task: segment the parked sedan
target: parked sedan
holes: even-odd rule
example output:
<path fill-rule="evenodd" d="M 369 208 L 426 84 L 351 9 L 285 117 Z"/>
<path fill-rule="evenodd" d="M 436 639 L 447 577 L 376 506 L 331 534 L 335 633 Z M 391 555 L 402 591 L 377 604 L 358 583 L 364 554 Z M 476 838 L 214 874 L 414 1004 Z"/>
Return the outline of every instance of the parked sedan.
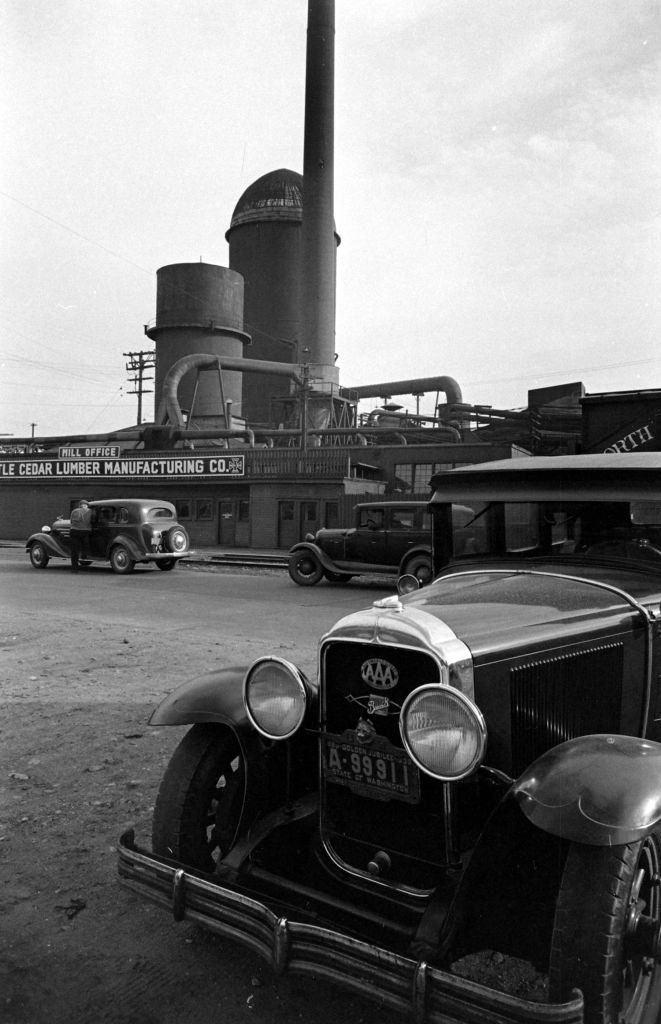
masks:
<path fill-rule="evenodd" d="M 291 579 L 300 586 L 316 585 L 324 576 L 331 583 L 345 582 L 359 574 L 413 574 L 422 585 L 427 583 L 432 579 L 431 526 L 427 501 L 380 502 L 359 503 L 355 508 L 354 526 L 335 529 L 321 529 L 293 546 L 289 554 L 288 569 Z"/>
<path fill-rule="evenodd" d="M 93 517 L 88 554 L 83 563 L 109 562 L 114 572 L 121 575 L 131 573 L 137 563 L 153 562 L 163 571 L 173 570 L 179 559 L 189 553 L 189 538 L 186 529 L 178 523 L 174 505 L 165 500 L 124 498 L 89 502 Z M 70 559 L 70 519 L 59 516 L 52 524 L 31 535 L 25 543 L 34 568 L 44 569 L 52 557 Z"/>

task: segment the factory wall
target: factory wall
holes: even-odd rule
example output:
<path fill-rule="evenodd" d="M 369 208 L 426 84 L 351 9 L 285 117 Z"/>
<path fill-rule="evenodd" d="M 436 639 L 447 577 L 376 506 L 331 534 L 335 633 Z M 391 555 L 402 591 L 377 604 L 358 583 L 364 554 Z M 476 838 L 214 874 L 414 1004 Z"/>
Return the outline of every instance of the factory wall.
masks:
<path fill-rule="evenodd" d="M 193 546 L 206 547 L 286 548 L 317 528 L 351 525 L 350 510 L 356 502 L 381 497 L 426 497 L 430 476 L 442 468 L 509 457 L 510 446 L 450 445 L 402 446 L 398 445 L 339 449 L 314 449 L 305 453 L 284 449 L 244 450 L 247 472 L 238 478 L 214 479 L 183 479 L 135 477 L 119 480 L 74 478 L 14 479 L 5 472 L 17 458 L 9 455 L 0 457 L 0 539 L 23 540 L 62 513 L 66 515 L 81 496 L 93 500 L 114 497 L 148 497 L 173 501 L 181 521 L 189 532 Z M 133 453 L 131 457 L 172 459 L 172 453 Z M 42 453 L 33 462 L 58 459 Z M 232 457 L 231 449 L 221 458 L 215 449 L 215 460 Z"/>
<path fill-rule="evenodd" d="M 661 390 L 647 390 L 641 391 L 604 393 L 585 396 L 581 401 L 583 430 L 583 452 L 616 452 L 629 453 L 637 451 L 661 451 Z"/>

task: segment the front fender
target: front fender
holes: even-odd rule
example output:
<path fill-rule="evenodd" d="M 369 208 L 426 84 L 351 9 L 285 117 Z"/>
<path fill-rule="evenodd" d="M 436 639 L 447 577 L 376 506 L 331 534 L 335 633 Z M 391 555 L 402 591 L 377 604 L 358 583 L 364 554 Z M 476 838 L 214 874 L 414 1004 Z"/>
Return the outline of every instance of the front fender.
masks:
<path fill-rule="evenodd" d="M 321 548 L 311 542 L 299 542 L 292 547 L 289 552 L 290 555 L 296 552 L 304 550 L 311 552 L 319 561 L 323 568 L 329 572 L 340 573 L 346 571 L 336 565 Z"/>
<path fill-rule="evenodd" d="M 36 542 L 42 543 L 49 553 L 55 556 L 69 558 L 70 554 L 69 548 L 62 543 L 59 539 L 51 533 L 38 532 L 31 535 L 26 542 L 26 551 L 29 551 L 31 546 Z"/>
<path fill-rule="evenodd" d="M 216 722 L 236 727 L 249 726 L 243 703 L 243 681 L 247 668 L 235 666 L 216 670 L 182 684 L 164 699 L 153 712 L 148 723 L 153 726 L 190 724 L 198 722 Z"/>
<path fill-rule="evenodd" d="M 535 761 L 513 784 L 512 792 L 521 809 L 530 822 L 544 831 L 569 840 L 596 846 L 619 845 L 642 839 L 661 823 L 661 744 L 633 736 L 599 734 L 579 737 L 552 748 Z"/>
<path fill-rule="evenodd" d="M 182 684 L 164 699 L 151 714 L 149 721 L 150 726 L 164 726 L 212 722 L 225 725 L 233 731 L 246 757 L 258 756 L 263 747 L 261 739 L 248 720 L 243 703 L 243 684 L 246 668 L 236 666 L 216 670 Z"/>
<path fill-rule="evenodd" d="M 246 714 L 243 701 L 243 684 L 246 668 L 234 666 L 214 671 L 182 684 L 163 700 L 148 719 L 151 726 L 182 725 L 200 723 L 216 723 L 227 727 L 233 732 L 247 761 L 256 763 L 270 750 L 273 756 L 270 762 L 270 782 L 272 794 L 280 794 L 282 799 L 293 798 L 306 790 L 308 780 L 315 777 L 316 747 L 314 736 L 304 727 L 288 742 L 271 746 L 253 727 Z M 310 686 L 307 716 L 316 716 L 316 688 Z M 288 747 L 292 759 L 287 754 Z"/>

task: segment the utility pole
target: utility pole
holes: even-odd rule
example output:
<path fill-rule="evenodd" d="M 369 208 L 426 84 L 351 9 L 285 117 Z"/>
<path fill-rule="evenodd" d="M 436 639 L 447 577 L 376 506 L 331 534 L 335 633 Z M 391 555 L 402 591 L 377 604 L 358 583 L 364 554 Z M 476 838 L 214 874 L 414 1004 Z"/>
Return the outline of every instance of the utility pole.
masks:
<path fill-rule="evenodd" d="M 126 365 L 126 369 L 134 374 L 132 382 L 135 386 L 134 390 L 127 393 L 138 395 L 137 425 L 141 425 L 142 421 L 142 394 L 151 393 L 151 389 L 144 388 L 144 381 L 153 380 L 153 377 L 146 377 L 144 371 L 155 366 L 155 352 L 140 351 L 136 352 L 122 353 L 129 361 Z"/>

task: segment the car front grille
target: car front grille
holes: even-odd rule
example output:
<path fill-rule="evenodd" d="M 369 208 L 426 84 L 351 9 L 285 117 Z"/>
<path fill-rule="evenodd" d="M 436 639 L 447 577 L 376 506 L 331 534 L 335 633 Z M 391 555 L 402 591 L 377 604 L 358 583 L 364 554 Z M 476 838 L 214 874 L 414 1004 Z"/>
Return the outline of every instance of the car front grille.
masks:
<path fill-rule="evenodd" d="M 405 757 L 410 788 L 407 799 L 386 789 L 370 789 L 359 781 L 333 779 L 325 770 L 322 737 L 322 826 L 326 841 L 338 859 L 360 871 L 366 871 L 368 863 L 379 850 L 388 850 L 393 862 L 388 879 L 422 889 L 433 885 L 445 853 L 443 803 L 440 784 L 421 774 L 412 762 Z M 355 731 L 361 719 L 370 722 L 375 731 L 374 739 L 367 741 L 363 749 L 367 755 L 381 744 L 397 756 L 404 751 L 399 729 L 399 712 L 406 696 L 419 685 L 440 681 L 440 668 L 435 659 L 423 651 L 369 643 L 330 641 L 323 651 L 323 736 L 344 736 L 355 743 Z"/>
<path fill-rule="evenodd" d="M 510 669 L 510 689 L 512 774 L 516 777 L 536 758 L 555 745 L 578 736 L 590 733 L 618 732 L 621 712 L 624 648 L 622 643 L 611 643 L 587 651 L 566 653 L 559 656 L 536 660 Z"/>

